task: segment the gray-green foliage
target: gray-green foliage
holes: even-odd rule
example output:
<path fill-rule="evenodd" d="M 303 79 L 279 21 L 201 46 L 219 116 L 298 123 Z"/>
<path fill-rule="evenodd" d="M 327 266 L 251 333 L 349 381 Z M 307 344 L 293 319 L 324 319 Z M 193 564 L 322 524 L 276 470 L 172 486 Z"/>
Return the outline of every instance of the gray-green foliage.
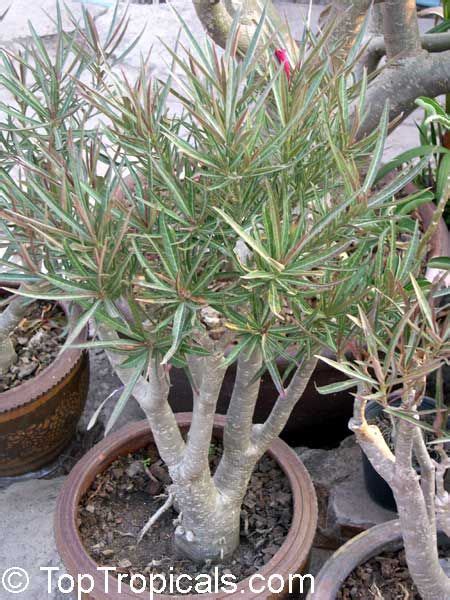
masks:
<path fill-rule="evenodd" d="M 24 282 L 23 295 L 76 301 L 83 309 L 80 326 L 92 318 L 119 333 L 120 340 L 92 343 L 112 347 L 123 355 L 124 366 L 142 371 L 151 355 L 164 362 L 186 367 L 186 355 L 207 353 L 199 333 L 210 328 L 203 313 L 206 306 L 218 311 L 216 336 L 228 331 L 235 344 L 227 360 L 259 347 L 280 392 L 284 386 L 275 364 L 278 357 L 287 355 L 293 363 L 326 347 L 338 352 L 353 333 L 347 313 L 356 314 L 356 304 L 370 309 L 375 287 L 395 296 L 395 280 L 406 281 L 411 271 L 417 273 L 420 265 L 419 227 L 402 209 L 409 199 L 394 196 L 422 165 L 403 173 L 383 189 L 373 189 L 387 131 L 387 111 L 376 133 L 356 142 L 357 120 L 348 116 L 355 100 L 361 117 L 364 113 L 364 82 L 353 84 L 351 61 L 335 69 L 325 51 L 326 34 L 319 40 L 306 34 L 292 63 L 294 67 L 290 80 L 274 57 L 274 40 L 265 39 L 259 27 L 245 57 L 236 56 L 238 29 L 234 27 L 224 54 L 210 42 L 200 46 L 185 27 L 193 52 L 166 50 L 173 64 L 166 83 L 147 79 L 145 63 L 135 84 L 111 69 L 109 53 L 102 51 L 94 23 L 86 16 L 87 34 L 60 35 L 56 60 L 50 59 L 36 35 L 31 49 L 16 57 L 2 52 L 6 73 L 0 82 L 14 92 L 19 109 L 3 105 L 2 168 L 0 174 L 0 214 L 9 251 L 23 256 L 22 269 L 4 260 L 12 279 Z M 99 129 L 89 127 L 88 117 L 97 112 L 107 124 Z M 173 116 L 168 102 L 179 101 L 184 111 Z M 22 72 L 29 72 L 35 84 L 27 85 Z M 20 178 L 10 172 L 11 165 L 20 165 Z M 92 75 L 89 81 L 80 76 L 83 68 Z"/>

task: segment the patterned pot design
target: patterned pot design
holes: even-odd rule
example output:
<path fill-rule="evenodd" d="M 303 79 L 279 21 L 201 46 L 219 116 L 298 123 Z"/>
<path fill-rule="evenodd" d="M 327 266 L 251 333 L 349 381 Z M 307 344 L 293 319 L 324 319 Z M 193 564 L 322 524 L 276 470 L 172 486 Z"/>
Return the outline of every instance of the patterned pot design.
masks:
<path fill-rule="evenodd" d="M 89 380 L 89 362 L 87 352 L 79 349 L 71 349 L 58 356 L 55 361 L 35 377 L 14 388 L 0 394 L 0 477 L 13 477 L 39 470 L 53 462 L 72 440 L 85 405 Z M 77 342 L 86 341 L 87 328 L 80 335 Z M 68 307 L 62 307 L 70 320 Z"/>

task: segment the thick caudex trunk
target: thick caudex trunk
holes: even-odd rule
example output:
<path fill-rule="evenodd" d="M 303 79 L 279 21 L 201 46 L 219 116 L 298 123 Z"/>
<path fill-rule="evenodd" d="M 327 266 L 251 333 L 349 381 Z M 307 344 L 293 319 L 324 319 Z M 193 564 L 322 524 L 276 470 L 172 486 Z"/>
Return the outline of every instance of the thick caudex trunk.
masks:
<path fill-rule="evenodd" d="M 242 499 L 233 499 L 227 498 L 218 492 L 212 481 L 209 473 L 205 473 L 197 480 L 185 483 L 174 484 L 172 488 L 174 495 L 176 507 L 179 512 L 178 522 L 175 532 L 175 547 L 181 555 L 197 562 L 221 559 L 231 555 L 239 545 L 240 527 L 240 509 Z"/>

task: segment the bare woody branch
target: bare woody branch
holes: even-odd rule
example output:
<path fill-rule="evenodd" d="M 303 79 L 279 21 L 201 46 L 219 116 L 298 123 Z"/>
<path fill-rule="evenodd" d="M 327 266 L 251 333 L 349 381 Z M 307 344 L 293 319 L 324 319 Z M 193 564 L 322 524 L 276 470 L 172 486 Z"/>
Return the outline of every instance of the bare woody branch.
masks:
<path fill-rule="evenodd" d="M 418 476 L 412 466 L 412 451 L 416 426 L 405 420 L 400 420 L 397 435 L 395 452 L 396 460 L 396 472 L 392 487 L 396 501 L 400 520 L 408 566 L 412 577 L 422 597 L 426 600 L 444 600 L 450 597 L 450 581 L 440 565 L 437 545 L 435 541 L 436 533 L 430 522 L 427 507 Z"/>
<path fill-rule="evenodd" d="M 167 378 L 162 371 L 162 367 L 153 360 L 150 366 L 148 381 L 144 377 L 140 377 L 134 389 L 133 394 L 149 421 L 156 444 L 162 458 L 170 468 L 180 462 L 184 453 L 185 445 L 173 412 L 168 402 L 169 383 Z M 111 350 L 105 350 L 112 367 L 125 385 L 129 382 L 133 374 L 132 370 L 121 367 L 122 358 L 118 353 Z M 103 324 L 99 324 L 97 330 L 99 338 L 103 341 L 118 340 L 118 335 Z"/>
<path fill-rule="evenodd" d="M 422 50 L 420 38 L 416 6 L 415 0 L 385 0 L 382 5 L 384 32 L 384 36 L 388 60 L 389 59 L 399 56 L 408 56 L 420 54 Z"/>
<path fill-rule="evenodd" d="M 253 431 L 252 440 L 255 446 L 261 453 L 267 450 L 274 439 L 279 436 L 285 425 L 296 403 L 298 402 L 305 390 L 317 365 L 318 360 L 315 356 L 303 361 L 295 372 L 284 394 L 279 396 L 269 416 L 264 424 L 260 425 L 253 425 Z"/>
<path fill-rule="evenodd" d="M 199 367 L 195 372 L 203 371 L 207 376 L 202 377 L 198 392 L 194 394 L 192 421 L 188 436 L 186 450 L 180 470 L 184 479 L 194 479 L 199 476 L 201 472 L 208 468 L 209 460 L 209 451 L 211 442 L 215 412 L 220 391 L 226 371 L 223 352 L 216 352 L 210 356 L 204 357 L 195 357 L 190 363 L 198 362 Z"/>
<path fill-rule="evenodd" d="M 390 116 L 391 120 L 401 116 L 400 122 L 414 110 L 416 98 L 424 94 L 433 97 L 447 93 L 450 88 L 450 51 L 433 54 L 426 53 L 397 60 L 393 63 L 387 65 L 379 75 L 373 80 L 368 89 L 366 99 L 368 110 L 358 131 L 358 135 L 360 139 L 371 133 L 378 126 L 387 98 L 390 103 Z"/>
<path fill-rule="evenodd" d="M 349 423 L 349 428 L 354 432 L 358 442 L 364 452 L 376 471 L 390 484 L 394 477 L 395 458 L 384 438 L 379 428 L 375 425 L 369 425 L 366 419 L 365 414 L 366 403 L 364 396 L 366 391 L 363 385 L 360 385 L 354 403 L 354 414 Z"/>
<path fill-rule="evenodd" d="M 221 47 L 225 47 L 232 23 L 237 10 L 241 10 L 240 21 L 239 48 L 244 54 L 251 40 L 261 16 L 262 8 L 266 2 L 259 0 L 240 0 L 236 1 L 226 0 L 192 0 L 197 14 L 205 29 L 212 39 Z M 267 9 L 268 23 L 273 23 L 277 29 L 277 33 L 285 38 L 285 47 L 289 48 L 290 43 L 290 38 L 287 34 L 287 29 L 272 2 L 268 2 Z"/>

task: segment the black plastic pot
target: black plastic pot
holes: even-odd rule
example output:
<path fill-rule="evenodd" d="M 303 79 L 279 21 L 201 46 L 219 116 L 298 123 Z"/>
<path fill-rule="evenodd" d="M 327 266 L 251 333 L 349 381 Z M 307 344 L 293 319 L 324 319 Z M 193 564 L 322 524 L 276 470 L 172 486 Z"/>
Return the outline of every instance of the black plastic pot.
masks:
<path fill-rule="evenodd" d="M 371 498 L 379 505 L 386 509 L 397 512 L 397 506 L 392 492 L 390 487 L 382 477 L 377 473 L 364 453 L 362 452 L 363 469 L 366 488 Z M 371 422 L 381 415 L 384 408 L 374 401 L 367 404 L 366 413 L 366 419 Z M 436 408 L 436 403 L 434 399 L 425 396 L 420 406 L 420 410 L 432 410 Z M 391 403 L 392 406 L 400 406 L 400 400 L 396 400 Z"/>

